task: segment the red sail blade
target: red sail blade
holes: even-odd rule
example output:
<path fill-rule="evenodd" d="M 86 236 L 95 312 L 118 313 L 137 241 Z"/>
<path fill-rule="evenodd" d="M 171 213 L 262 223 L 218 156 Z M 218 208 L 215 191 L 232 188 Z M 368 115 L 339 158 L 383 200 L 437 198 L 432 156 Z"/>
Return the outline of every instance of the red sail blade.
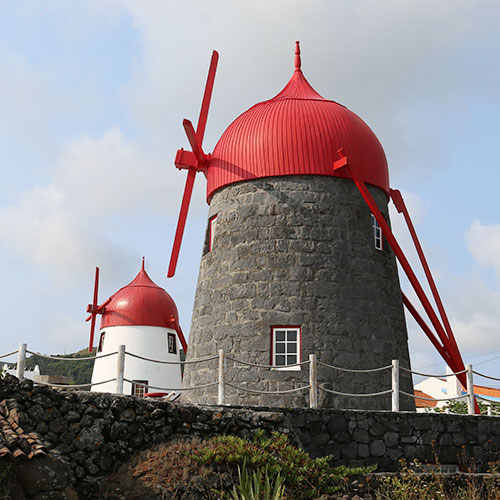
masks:
<path fill-rule="evenodd" d="M 174 277 L 179 253 L 187 216 L 188 209 L 190 201 L 196 173 L 196 170 L 193 168 L 189 169 L 185 187 L 181 207 L 175 236 L 168 270 L 167 277 Z"/>
<path fill-rule="evenodd" d="M 199 144 L 201 145 L 203 141 L 205 130 L 210 104 L 218 61 L 219 56 L 218 52 L 214 50 L 212 53 L 212 56 L 208 74 L 207 81 L 200 111 L 197 128 L 196 134 L 198 139 Z"/>
<path fill-rule="evenodd" d="M 93 347 L 93 343 L 94 335 L 96 320 L 96 315 L 97 314 L 93 313 L 91 319 L 90 337 L 89 346 L 89 353 L 92 353 Z"/>
<path fill-rule="evenodd" d="M 90 333 L 89 348 L 89 352 L 92 352 L 95 326 L 97 310 L 98 291 L 99 279 L 99 267 L 96 267 L 95 276 L 94 290 L 92 307 L 91 316 L 91 320 L 92 318 Z"/>
<path fill-rule="evenodd" d="M 207 162 L 207 158 L 201 147 L 201 142 L 198 137 L 190 120 L 184 118 L 183 122 L 183 126 L 191 146 L 194 154 L 198 162 L 197 167 L 202 165 Z"/>

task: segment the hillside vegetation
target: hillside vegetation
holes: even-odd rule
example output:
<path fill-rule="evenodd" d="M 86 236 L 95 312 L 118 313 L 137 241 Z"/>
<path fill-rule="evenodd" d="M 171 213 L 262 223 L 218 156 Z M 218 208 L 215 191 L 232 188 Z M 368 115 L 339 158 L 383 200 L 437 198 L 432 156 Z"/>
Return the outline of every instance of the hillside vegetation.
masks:
<path fill-rule="evenodd" d="M 68 377 L 69 384 L 86 384 L 91 382 L 94 360 L 74 361 L 70 361 L 62 359 L 49 359 L 36 355 L 32 355 L 26 359 L 26 369 L 32 369 L 37 365 L 39 366 L 41 375 L 62 375 Z M 59 355 L 51 355 L 64 358 L 83 358 L 95 355 L 95 348 L 91 355 L 86 347 L 83 349 L 74 353 Z"/>

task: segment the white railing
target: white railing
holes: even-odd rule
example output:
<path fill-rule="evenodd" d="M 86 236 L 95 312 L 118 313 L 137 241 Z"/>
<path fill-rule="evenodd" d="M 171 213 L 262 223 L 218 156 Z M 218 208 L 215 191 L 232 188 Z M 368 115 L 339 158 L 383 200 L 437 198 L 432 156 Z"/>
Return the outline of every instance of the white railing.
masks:
<path fill-rule="evenodd" d="M 319 391 L 339 396 L 363 398 L 391 394 L 391 411 L 400 411 L 400 394 L 415 399 L 426 400 L 438 402 L 443 401 L 449 402 L 467 399 L 468 414 L 474 414 L 475 400 L 483 401 L 487 406 L 487 415 L 500 415 L 500 412 L 493 411 L 491 407 L 492 401 L 474 394 L 474 385 L 473 378 L 474 374 L 495 381 L 500 381 L 500 378 L 489 376 L 475 371 L 469 363 L 463 371 L 441 375 L 429 374 L 418 372 L 405 367 L 401 367 L 398 360 L 392 360 L 391 365 L 370 369 L 350 369 L 334 366 L 318 360 L 316 354 L 310 354 L 309 360 L 291 365 L 287 365 L 286 368 L 309 366 L 309 379 L 308 384 L 298 387 L 289 389 L 272 391 L 265 391 L 241 386 L 226 380 L 226 361 L 255 368 L 275 370 L 279 368 L 274 365 L 252 363 L 227 356 L 222 349 L 215 355 L 188 361 L 167 361 L 152 359 L 128 352 L 123 344 L 118 347 L 118 351 L 98 356 L 78 357 L 63 357 L 46 355 L 28 350 L 26 343 L 20 343 L 18 350 L 0 356 L 0 359 L 18 354 L 16 374 L 21 381 L 24 377 L 25 362 L 27 353 L 50 359 L 70 361 L 78 361 L 102 359 L 111 356 L 117 356 L 116 369 L 116 377 L 108 380 L 86 384 L 71 385 L 72 388 L 87 388 L 112 382 L 116 382 L 115 389 L 116 394 L 123 394 L 123 384 L 126 382 L 157 390 L 177 393 L 218 386 L 217 405 L 226 405 L 226 399 L 225 388 L 230 387 L 236 390 L 257 394 L 268 394 L 272 395 L 283 394 L 305 391 L 309 391 L 309 406 L 317 409 Z M 130 380 L 124 377 L 126 356 L 132 357 L 153 363 L 177 365 L 196 364 L 218 359 L 217 380 L 201 385 L 177 388 L 157 387 Z M 391 388 L 377 392 L 367 393 L 348 393 L 326 388 L 324 384 L 318 384 L 318 366 L 337 371 L 356 374 L 377 372 L 391 369 Z M 411 374 L 428 377 L 443 378 L 460 375 L 466 372 L 467 388 L 466 394 L 455 397 L 441 398 L 428 398 L 408 393 L 400 389 L 400 370 Z M 58 388 L 68 387 L 68 385 L 34 381 L 35 384 L 51 386 Z"/>

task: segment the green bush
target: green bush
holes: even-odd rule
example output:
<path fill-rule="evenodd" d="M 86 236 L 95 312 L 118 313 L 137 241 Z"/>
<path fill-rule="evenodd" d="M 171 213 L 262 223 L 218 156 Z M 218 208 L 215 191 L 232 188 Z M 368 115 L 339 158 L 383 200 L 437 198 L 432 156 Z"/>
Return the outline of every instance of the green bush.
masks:
<path fill-rule="evenodd" d="M 331 494 L 337 492 L 349 477 L 355 475 L 366 474 L 373 471 L 376 467 L 355 468 L 337 467 L 331 467 L 329 463 L 331 456 L 313 459 L 308 454 L 289 443 L 287 436 L 279 433 L 274 433 L 268 438 L 262 430 L 254 435 L 253 440 L 247 440 L 234 436 L 220 436 L 210 439 L 206 445 L 199 448 L 192 458 L 200 463 L 205 464 L 209 463 L 245 466 L 251 471 L 266 470 L 269 477 L 274 481 L 278 476 L 284 478 L 287 494 L 291 498 L 299 500 L 315 498 L 323 494 Z"/>

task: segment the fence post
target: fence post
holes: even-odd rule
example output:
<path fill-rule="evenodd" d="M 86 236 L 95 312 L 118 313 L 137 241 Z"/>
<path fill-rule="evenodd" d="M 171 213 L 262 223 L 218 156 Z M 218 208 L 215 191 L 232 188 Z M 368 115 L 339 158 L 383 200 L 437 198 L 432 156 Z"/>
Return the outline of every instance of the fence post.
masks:
<path fill-rule="evenodd" d="M 116 394 L 123 394 L 124 376 L 125 354 L 125 345 L 118 345 L 117 363 L 116 384 Z"/>
<path fill-rule="evenodd" d="M 19 343 L 18 354 L 16 374 L 16 375 L 19 380 L 20 381 L 24 379 L 25 364 L 26 356 L 27 344 L 25 343 Z"/>
<path fill-rule="evenodd" d="M 396 411 L 396 412 L 400 410 L 400 403 L 399 399 L 400 393 L 400 386 L 399 388 L 400 377 L 399 360 L 393 358 L 392 363 L 392 411 Z"/>
<path fill-rule="evenodd" d="M 467 398 L 468 414 L 470 415 L 475 414 L 474 396 L 473 379 L 472 365 L 466 365 L 467 387 Z"/>
<path fill-rule="evenodd" d="M 318 399 L 317 376 L 317 359 L 315 354 L 310 354 L 309 357 L 310 365 L 309 370 L 309 374 L 310 396 L 309 395 L 310 402 L 310 408 L 318 408 Z"/>
<path fill-rule="evenodd" d="M 225 360 L 224 353 L 223 349 L 219 349 L 219 353 L 218 376 L 218 405 L 221 406 L 225 404 L 225 369 L 224 371 L 225 365 Z"/>

